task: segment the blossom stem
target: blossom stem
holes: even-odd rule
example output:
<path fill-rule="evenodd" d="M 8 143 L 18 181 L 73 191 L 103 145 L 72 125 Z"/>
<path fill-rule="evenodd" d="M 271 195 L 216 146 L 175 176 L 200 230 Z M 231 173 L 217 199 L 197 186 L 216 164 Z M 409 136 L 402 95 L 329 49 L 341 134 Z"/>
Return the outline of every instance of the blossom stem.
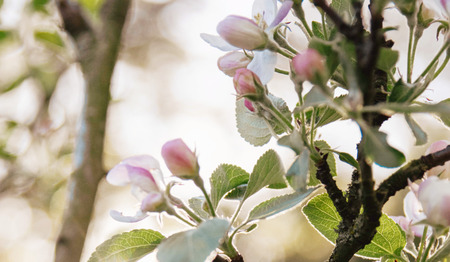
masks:
<path fill-rule="evenodd" d="M 285 75 L 289 75 L 289 72 L 278 68 L 275 68 L 275 72 Z"/>
<path fill-rule="evenodd" d="M 281 48 L 278 47 L 276 50 L 278 53 L 290 59 L 291 59 L 295 56 L 291 54 L 292 53 L 287 52 Z"/>
<path fill-rule="evenodd" d="M 412 69 L 413 65 L 412 64 L 413 57 L 412 59 L 412 50 L 414 31 L 414 27 L 413 25 L 409 25 L 409 39 L 408 43 L 407 60 L 407 82 L 410 83 L 411 83 Z"/>
<path fill-rule="evenodd" d="M 205 197 L 206 200 L 208 204 L 208 206 L 210 210 L 210 214 L 214 217 L 216 217 L 215 211 L 209 196 L 204 186 L 204 183 L 200 176 L 195 177 L 193 180 L 196 186 L 200 188 Z"/>
<path fill-rule="evenodd" d="M 445 43 L 432 60 L 429 64 L 427 68 L 423 71 L 419 78 L 421 77 L 425 77 L 432 68 L 442 54 L 442 53 L 448 49 L 450 45 L 450 41 L 446 41 Z M 417 83 L 417 80 L 416 81 Z"/>
<path fill-rule="evenodd" d="M 181 207 L 181 209 L 185 211 L 190 217 L 196 221 L 196 222 L 201 223 L 203 220 L 199 217 L 186 206 L 183 204 Z"/>
<path fill-rule="evenodd" d="M 440 67 L 436 72 L 433 79 L 437 78 L 438 75 L 439 77 L 439 75 L 443 70 L 446 66 L 450 58 L 450 52 L 447 52 L 447 53 L 446 57 L 444 61 Z"/>
<path fill-rule="evenodd" d="M 421 259 L 422 254 L 426 239 L 427 236 L 428 226 L 425 226 L 424 229 L 423 234 L 421 238 L 419 249 L 419 251 L 417 257 L 417 261 L 420 261 Z"/>
<path fill-rule="evenodd" d="M 285 127 L 287 133 L 288 132 L 292 132 L 294 128 L 293 127 L 289 120 L 269 101 L 269 103 L 261 103 L 261 105 L 263 108 L 263 109 L 267 111 L 278 120 L 278 122 Z"/>
<path fill-rule="evenodd" d="M 325 40 L 328 40 L 328 35 L 326 23 L 325 19 L 325 15 L 324 12 L 321 12 L 322 20 L 322 25 L 323 35 Z"/>
<path fill-rule="evenodd" d="M 433 246 L 435 239 L 434 233 L 430 238 L 429 241 L 428 245 L 424 253 L 423 254 L 421 261 L 421 262 L 425 262 L 427 258 L 432 246 Z"/>
<path fill-rule="evenodd" d="M 165 211 L 170 215 L 174 216 L 188 225 L 194 227 L 196 227 L 196 225 L 195 225 L 184 218 L 177 213 L 174 209 L 170 208 Z"/>

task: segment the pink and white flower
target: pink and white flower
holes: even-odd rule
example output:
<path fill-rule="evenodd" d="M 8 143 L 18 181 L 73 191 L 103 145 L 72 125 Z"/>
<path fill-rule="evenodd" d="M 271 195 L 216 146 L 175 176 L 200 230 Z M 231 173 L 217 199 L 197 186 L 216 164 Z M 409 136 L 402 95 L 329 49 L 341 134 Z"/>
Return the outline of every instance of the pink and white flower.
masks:
<path fill-rule="evenodd" d="M 434 176 L 428 178 L 422 182 L 419 186 L 418 190 L 415 192 L 417 197 L 423 208 L 423 212 L 426 217 L 426 222 L 432 226 L 445 227 L 445 228 L 450 226 L 450 181 L 447 179 L 440 179 Z"/>
<path fill-rule="evenodd" d="M 269 49 L 260 50 L 258 49 L 270 47 L 270 42 L 273 42 L 273 37 L 274 31 L 287 15 L 293 4 L 291 0 L 285 0 L 279 10 L 277 10 L 277 4 L 276 0 L 255 0 L 253 4 L 252 13 L 252 20 L 244 17 L 230 16 L 220 23 L 218 27 L 218 32 L 221 36 L 217 36 L 206 34 L 201 34 L 202 39 L 214 47 L 224 51 L 233 51 L 241 48 L 249 50 L 254 50 L 254 57 L 247 67 L 249 69 L 258 75 L 264 85 L 268 83 L 273 76 L 276 62 L 277 62 L 277 55 L 274 51 Z M 230 26 L 238 24 L 238 21 L 243 24 L 246 20 L 245 32 L 251 32 L 251 35 L 256 35 L 255 39 L 244 37 L 244 34 L 238 34 L 237 32 L 242 33 L 240 28 Z M 226 30 L 222 30 L 224 25 L 227 25 Z M 262 48 L 263 40 L 266 41 Z M 232 33 L 232 30 L 236 30 L 236 33 Z M 261 37 L 263 33 L 265 37 Z M 253 20 L 253 23 L 248 22 Z M 242 38 L 238 39 L 240 35 Z M 258 29 L 254 26 L 257 25 Z"/>
<path fill-rule="evenodd" d="M 122 222 L 137 222 L 148 216 L 148 212 L 162 211 L 162 209 L 165 203 L 164 193 L 159 189 L 163 186 L 162 177 L 158 161 L 153 157 L 146 155 L 140 155 L 125 159 L 109 171 L 106 177 L 107 182 L 113 185 L 120 186 L 124 186 L 131 185 L 133 195 L 137 198 L 142 201 L 141 207 L 134 216 L 126 216 L 115 210 L 111 210 L 110 215 L 116 220 Z"/>

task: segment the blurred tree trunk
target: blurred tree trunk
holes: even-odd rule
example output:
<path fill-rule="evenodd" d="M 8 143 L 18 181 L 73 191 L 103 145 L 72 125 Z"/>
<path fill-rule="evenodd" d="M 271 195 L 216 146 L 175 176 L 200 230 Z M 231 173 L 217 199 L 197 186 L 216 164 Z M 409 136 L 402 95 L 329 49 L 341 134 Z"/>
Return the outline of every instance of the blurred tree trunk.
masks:
<path fill-rule="evenodd" d="M 94 205 L 98 184 L 104 176 L 103 161 L 103 149 L 107 110 L 110 98 L 110 84 L 120 47 L 122 31 L 130 4 L 131 0 L 106 0 L 102 8 L 98 27 L 93 27 L 83 14 L 83 11 L 78 4 L 67 0 L 57 0 L 56 3 L 64 24 L 64 30 L 73 38 L 79 63 L 84 76 L 85 84 L 85 99 L 82 116 L 82 120 L 75 151 L 75 169 L 69 180 L 67 200 L 61 231 L 56 244 L 55 261 L 73 262 L 79 261 L 83 248 Z"/>

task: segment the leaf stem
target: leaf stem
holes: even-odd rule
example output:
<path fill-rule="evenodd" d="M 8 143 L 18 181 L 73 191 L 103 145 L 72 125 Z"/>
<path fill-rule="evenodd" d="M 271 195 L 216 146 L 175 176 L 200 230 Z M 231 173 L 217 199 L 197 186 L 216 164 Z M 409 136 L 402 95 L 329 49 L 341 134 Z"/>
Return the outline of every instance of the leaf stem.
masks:
<path fill-rule="evenodd" d="M 185 211 L 189 216 L 197 222 L 200 223 L 204 221 L 199 217 L 191 210 L 186 206 L 183 204 L 181 207 L 181 209 Z"/>
<path fill-rule="evenodd" d="M 428 226 L 425 226 L 424 229 L 423 234 L 421 238 L 419 249 L 419 251 L 417 257 L 417 261 L 420 261 L 421 259 L 422 254 L 425 243 L 426 238 L 428 229 Z"/>
<path fill-rule="evenodd" d="M 292 132 L 294 128 L 288 119 L 271 103 L 269 99 L 267 103 L 262 103 L 260 104 L 263 109 L 267 111 L 279 121 L 285 128 L 287 132 Z"/>
<path fill-rule="evenodd" d="M 434 233 L 430 238 L 429 241 L 428 245 L 421 259 L 421 262 L 425 262 L 427 258 L 432 246 L 433 246 L 435 239 Z"/>
<path fill-rule="evenodd" d="M 322 28 L 325 41 L 326 40 L 328 40 L 328 35 L 326 23 L 325 18 L 324 12 L 321 12 L 322 20 Z"/>
<path fill-rule="evenodd" d="M 442 53 L 448 49 L 450 45 L 450 41 L 446 41 L 445 43 L 432 60 L 427 67 L 422 73 L 419 78 L 424 77 L 425 77 L 437 61 L 442 54 Z M 418 80 L 417 78 L 416 83 Z"/>
<path fill-rule="evenodd" d="M 412 67 L 413 67 L 412 63 L 413 57 L 412 59 L 413 54 L 412 53 L 412 49 L 414 33 L 414 25 L 409 25 L 409 38 L 408 42 L 407 61 L 407 83 L 411 83 L 412 71 Z"/>
<path fill-rule="evenodd" d="M 205 197 L 206 200 L 208 204 L 209 210 L 210 208 L 210 214 L 214 217 L 216 217 L 216 214 L 211 201 L 207 192 L 204 186 L 204 183 L 201 177 L 199 176 L 198 176 L 194 179 L 193 180 L 196 186 L 200 188 Z"/>
<path fill-rule="evenodd" d="M 433 78 L 434 79 L 438 77 L 439 75 L 443 70 L 446 66 L 450 58 L 450 54 L 448 51 L 446 57 L 444 61 L 437 71 L 436 72 Z"/>

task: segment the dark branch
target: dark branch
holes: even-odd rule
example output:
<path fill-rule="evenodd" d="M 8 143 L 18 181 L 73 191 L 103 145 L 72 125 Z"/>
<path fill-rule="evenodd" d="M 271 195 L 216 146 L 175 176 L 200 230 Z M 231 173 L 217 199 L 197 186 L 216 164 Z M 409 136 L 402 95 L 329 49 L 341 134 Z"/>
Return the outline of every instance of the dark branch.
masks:
<path fill-rule="evenodd" d="M 324 185 L 326 190 L 336 209 L 340 216 L 345 220 L 349 213 L 348 210 L 348 205 L 343 193 L 338 187 L 330 172 L 329 166 L 327 162 L 328 154 L 325 154 L 320 161 L 316 164 L 317 168 L 316 176 L 319 181 Z"/>
<path fill-rule="evenodd" d="M 450 160 L 450 146 L 447 146 L 446 148 L 440 151 L 424 156 L 417 160 L 412 161 L 407 165 L 401 168 L 380 184 L 376 192 L 378 201 L 383 204 L 387 202 L 390 197 L 396 194 L 400 190 L 404 188 L 408 185 L 408 179 L 412 182 L 416 180 L 421 179 L 426 171 L 436 166 L 443 165 L 445 162 Z"/>

